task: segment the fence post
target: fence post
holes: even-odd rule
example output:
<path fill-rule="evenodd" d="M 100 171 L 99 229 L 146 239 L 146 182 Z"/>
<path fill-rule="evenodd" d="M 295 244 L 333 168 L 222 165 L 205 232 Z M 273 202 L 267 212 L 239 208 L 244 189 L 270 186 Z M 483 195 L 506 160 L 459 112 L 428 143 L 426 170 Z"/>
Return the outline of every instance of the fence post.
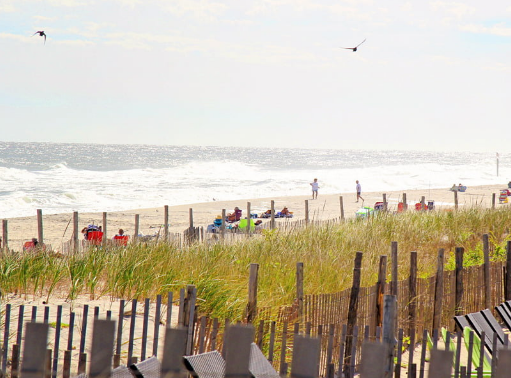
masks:
<path fill-rule="evenodd" d="M 491 207 L 493 211 L 495 209 L 496 201 L 496 194 L 494 193 L 492 193 L 492 207 Z"/>
<path fill-rule="evenodd" d="M 484 265 L 484 287 L 485 307 L 490 309 L 491 303 L 491 284 L 490 267 L 489 244 L 489 234 L 483 234 L 483 243 Z"/>
<path fill-rule="evenodd" d="M 169 207 L 168 205 L 164 205 L 164 238 L 165 242 L 169 243 Z"/>
<path fill-rule="evenodd" d="M 376 286 L 376 308 L 375 317 L 374 332 L 376 332 L 376 328 L 382 325 L 383 317 L 383 297 L 385 292 L 385 288 L 387 272 L 387 256 L 383 255 L 380 258 L 378 274 L 378 280 Z"/>
<path fill-rule="evenodd" d="M 191 230 L 194 226 L 193 217 L 193 209 L 191 208 L 189 208 L 189 227 Z"/>
<path fill-rule="evenodd" d="M 76 212 L 73 212 L 73 251 L 74 253 L 78 253 L 79 251 L 79 245 L 78 238 L 79 232 L 78 227 L 79 219 L 78 212 L 74 211 Z"/>
<path fill-rule="evenodd" d="M 417 295 L 417 252 L 413 250 L 410 254 L 410 265 L 409 288 L 409 336 L 413 335 L 413 340 L 415 340 L 416 326 L 416 317 Z"/>
<path fill-rule="evenodd" d="M 222 221 L 220 229 L 220 231 L 222 239 L 225 238 L 226 222 L 226 209 L 222 209 L 221 215 L 222 217 Z"/>
<path fill-rule="evenodd" d="M 140 232 L 140 216 L 139 214 L 135 214 L 135 226 L 134 239 L 138 239 L 138 236 Z"/>
<path fill-rule="evenodd" d="M 309 222 L 309 211 L 308 200 L 305 200 L 305 221 L 307 225 Z"/>
<path fill-rule="evenodd" d="M 357 252 L 354 263 L 353 276 L 353 284 L 351 290 L 348 314 L 347 325 L 347 332 L 345 348 L 345 361 L 344 365 L 345 377 L 349 371 L 351 359 L 351 352 L 353 340 L 353 332 L 356 322 L 360 287 L 361 275 L 361 266 L 363 254 L 362 252 Z"/>
<path fill-rule="evenodd" d="M 456 247 L 455 250 L 456 265 L 455 272 L 456 279 L 455 294 L 455 316 L 460 315 L 464 313 L 462 302 L 463 290 L 464 292 L 463 285 L 463 261 L 464 247 Z"/>
<path fill-rule="evenodd" d="M 275 227 L 275 204 L 274 200 L 271 200 L 271 212 L 270 225 L 271 229 L 274 229 Z"/>
<path fill-rule="evenodd" d="M 408 208 L 407 201 L 407 197 L 406 193 L 403 193 L 403 209 L 405 212 Z"/>
<path fill-rule="evenodd" d="M 42 209 L 37 209 L 37 216 L 38 234 L 38 241 L 42 246 L 44 243 L 43 224 L 42 211 Z"/>
<path fill-rule="evenodd" d="M 5 251 L 9 250 L 8 249 L 8 220 L 4 219 L 5 220 L 2 220 L 2 238 L 3 242 L 1 248 Z"/>
<path fill-rule="evenodd" d="M 108 239 L 107 234 L 107 229 L 108 231 L 107 224 L 107 212 L 103 212 L 102 231 L 103 232 L 102 243 L 105 247 L 106 244 Z"/>
<path fill-rule="evenodd" d="M 456 191 L 452 192 L 454 193 L 454 198 L 455 210 L 458 210 L 458 192 Z"/>
<path fill-rule="evenodd" d="M 397 241 L 392 241 L 391 244 L 391 248 L 392 274 L 391 278 L 390 295 L 395 295 L 397 300 L 398 278 L 398 245 Z"/>
<path fill-rule="evenodd" d="M 444 249 L 440 248 L 438 252 L 437 261 L 437 272 L 435 278 L 435 295 L 434 300 L 433 323 L 432 330 L 438 329 L 440 328 L 442 311 L 443 294 L 444 278 Z"/>
<path fill-rule="evenodd" d="M 343 196 L 341 196 L 339 197 L 340 203 L 340 210 L 341 220 L 344 220 L 345 218 L 344 209 L 343 200 Z"/>
<path fill-rule="evenodd" d="M 247 323 L 252 323 L 255 318 L 257 314 L 257 294 L 258 278 L 258 274 L 259 264 L 252 263 L 250 266 L 249 284 L 248 291 L 248 302 L 246 310 L 246 317 Z"/>
<path fill-rule="evenodd" d="M 251 233 L 251 226 L 250 228 L 251 220 L 251 203 L 249 202 L 247 202 L 247 217 L 246 215 L 247 223 L 247 228 L 246 232 L 249 236 Z"/>
<path fill-rule="evenodd" d="M 298 316 L 299 322 L 302 322 L 303 310 L 303 298 L 304 294 L 303 283 L 304 279 L 303 272 L 303 262 L 298 262 L 296 266 L 296 286 L 297 284 L 296 291 L 296 297 Z"/>
<path fill-rule="evenodd" d="M 193 336 L 195 317 L 195 308 L 197 295 L 197 291 L 195 286 L 191 285 L 187 285 L 186 292 L 186 296 L 184 300 L 184 320 L 183 318 L 184 325 L 188 330 L 188 335 L 186 349 L 187 354 L 190 355 L 192 351 L 193 345 Z"/>
<path fill-rule="evenodd" d="M 505 300 L 511 300 L 511 241 L 507 241 L 507 253 L 506 266 L 505 287 Z"/>
<path fill-rule="evenodd" d="M 387 198 L 386 193 L 383 193 L 383 210 L 386 212 L 388 209 Z"/>
<path fill-rule="evenodd" d="M 394 353 L 396 341 L 396 337 L 395 333 L 397 320 L 397 306 L 396 297 L 392 295 L 384 295 L 384 309 L 383 332 L 383 343 L 386 347 L 385 364 L 385 373 L 384 377 L 389 377 L 389 378 L 393 376 L 394 358 Z"/>

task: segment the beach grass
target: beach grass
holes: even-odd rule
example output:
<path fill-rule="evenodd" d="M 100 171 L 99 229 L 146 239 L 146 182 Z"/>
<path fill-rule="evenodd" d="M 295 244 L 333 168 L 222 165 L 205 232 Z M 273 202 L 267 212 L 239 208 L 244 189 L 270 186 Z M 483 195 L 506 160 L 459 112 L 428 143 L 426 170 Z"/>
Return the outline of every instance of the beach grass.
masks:
<path fill-rule="evenodd" d="M 41 251 L 34 253 L 4 253 L 0 261 L 0 285 L 3 293 L 15 293 L 27 297 L 46 297 L 48 302 L 55 294 L 73 300 L 79 295 L 88 294 L 92 298 L 105 297 L 142 300 L 172 291 L 175 298 L 181 289 L 190 284 L 197 286 L 199 311 L 221 318 L 241 319 L 247 302 L 249 265 L 259 263 L 258 292 L 258 306 L 274 308 L 293 303 L 296 291 L 295 274 L 297 261 L 304 264 L 304 290 L 306 294 L 334 293 L 349 288 L 352 280 L 353 260 L 357 251 L 363 252 L 362 285 L 369 286 L 376 282 L 380 255 L 388 255 L 390 260 L 391 241 L 398 241 L 399 279 L 408 278 L 410 251 L 418 251 L 419 277 L 428 277 L 435 273 L 438 248 L 445 248 L 446 269 L 454 269 L 453 257 L 455 247 L 465 247 L 465 265 L 482 264 L 482 234 L 489 234 L 492 260 L 505 260 L 505 245 L 510 238 L 508 226 L 511 222 L 511 210 L 473 208 L 458 211 L 409 212 L 401 214 L 383 213 L 368 219 L 355 219 L 287 230 L 264 230 L 261 234 L 233 243 L 197 243 L 181 249 L 167 243 L 149 244 L 133 244 L 120 248 L 92 248 L 85 253 L 64 256 L 50 251 Z"/>

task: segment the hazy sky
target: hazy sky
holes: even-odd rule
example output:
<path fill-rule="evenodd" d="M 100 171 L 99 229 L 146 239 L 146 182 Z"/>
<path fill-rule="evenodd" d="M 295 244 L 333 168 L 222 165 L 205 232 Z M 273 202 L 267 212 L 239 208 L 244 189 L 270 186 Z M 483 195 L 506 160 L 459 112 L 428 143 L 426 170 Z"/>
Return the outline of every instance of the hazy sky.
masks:
<path fill-rule="evenodd" d="M 0 141 L 36 141 L 238 146 L 375 149 L 407 149 L 508 152 L 511 125 L 511 2 L 502 0 L 484 1 L 268 0 L 261 1 L 221 0 L 0 0 Z M 367 38 L 356 53 L 339 48 L 354 46 Z M 42 37 L 31 34 L 43 29 L 48 37 L 45 45 Z"/>

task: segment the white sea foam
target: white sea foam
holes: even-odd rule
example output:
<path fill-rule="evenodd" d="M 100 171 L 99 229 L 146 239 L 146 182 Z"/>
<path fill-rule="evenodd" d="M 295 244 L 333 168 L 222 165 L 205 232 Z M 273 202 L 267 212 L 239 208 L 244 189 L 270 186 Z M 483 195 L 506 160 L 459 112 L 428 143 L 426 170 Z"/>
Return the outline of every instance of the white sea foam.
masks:
<path fill-rule="evenodd" d="M 354 192 L 355 180 L 359 179 L 365 192 L 449 187 L 453 184 L 475 185 L 507 183 L 511 177 L 511 168 L 505 164 L 505 156 L 501 156 L 500 176 L 496 176 L 495 157 L 490 154 L 447 154 L 369 151 L 299 150 L 259 150 L 238 148 L 231 150 L 203 147 L 115 146 L 41 144 L 34 155 L 34 144 L 6 144 L 0 142 L 0 207 L 1 218 L 34 215 L 37 208 L 42 208 L 46 214 L 76 211 L 110 211 L 224 200 L 299 195 L 308 195 L 313 177 L 318 177 L 321 192 L 327 194 Z M 90 156 L 106 156 L 100 159 L 91 159 Z"/>

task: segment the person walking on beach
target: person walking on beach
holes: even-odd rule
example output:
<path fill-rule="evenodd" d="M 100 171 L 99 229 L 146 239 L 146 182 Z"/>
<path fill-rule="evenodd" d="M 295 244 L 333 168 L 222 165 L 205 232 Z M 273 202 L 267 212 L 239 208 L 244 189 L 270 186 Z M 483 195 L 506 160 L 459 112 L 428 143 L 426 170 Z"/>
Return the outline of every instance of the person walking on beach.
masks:
<path fill-rule="evenodd" d="M 312 199 L 317 199 L 318 191 L 319 187 L 319 183 L 317 182 L 317 178 L 314 178 L 314 181 L 311 183 L 310 184 L 312 188 Z"/>
<path fill-rule="evenodd" d="M 360 198 L 363 202 L 364 200 L 361 196 L 361 186 L 358 180 L 356 180 L 356 186 L 357 198 L 356 202 L 360 202 L 359 201 Z"/>

